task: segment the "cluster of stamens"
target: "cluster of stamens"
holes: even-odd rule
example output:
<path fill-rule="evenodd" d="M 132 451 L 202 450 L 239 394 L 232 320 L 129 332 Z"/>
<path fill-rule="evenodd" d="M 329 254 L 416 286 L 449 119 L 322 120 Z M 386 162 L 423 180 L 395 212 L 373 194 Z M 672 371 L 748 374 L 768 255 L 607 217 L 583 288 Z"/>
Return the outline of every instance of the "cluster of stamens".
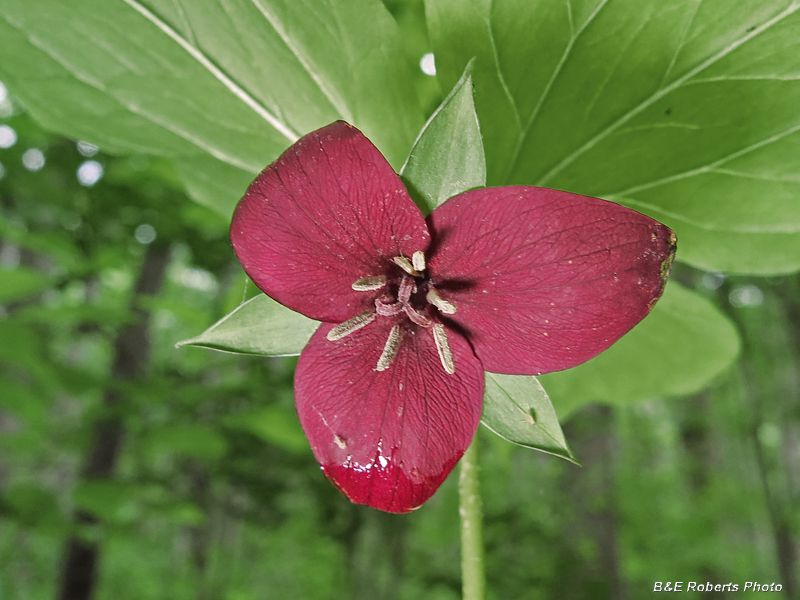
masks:
<path fill-rule="evenodd" d="M 456 313 L 456 307 L 442 297 L 425 276 L 426 265 L 424 253 L 416 250 L 410 259 L 403 256 L 396 256 L 392 260 L 403 272 L 400 276 L 395 297 L 390 291 L 390 281 L 386 275 L 368 276 L 360 278 L 350 286 L 357 291 L 385 291 L 374 300 L 374 308 L 361 313 L 335 327 L 327 334 L 327 338 L 332 341 L 338 340 L 368 325 L 379 316 L 385 317 L 406 318 L 416 325 L 431 330 L 442 366 L 449 375 L 455 373 L 455 365 L 444 325 L 433 319 L 427 306 L 431 306 L 447 316 Z M 393 325 L 375 369 L 383 372 L 391 365 L 400 347 L 403 336 L 403 326 L 398 322 Z M 425 292 L 424 298 L 427 304 L 421 312 L 413 306 L 412 297 L 420 294 L 420 288 Z"/>

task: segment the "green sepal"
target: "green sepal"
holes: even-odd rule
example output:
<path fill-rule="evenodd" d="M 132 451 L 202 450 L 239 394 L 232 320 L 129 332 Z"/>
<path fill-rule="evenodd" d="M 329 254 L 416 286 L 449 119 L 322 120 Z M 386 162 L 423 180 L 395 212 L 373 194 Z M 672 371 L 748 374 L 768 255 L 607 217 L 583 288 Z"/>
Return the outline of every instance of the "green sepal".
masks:
<path fill-rule="evenodd" d="M 306 344 L 318 327 L 319 323 L 285 307 L 262 293 L 250 299 L 198 336 L 177 343 L 175 347 L 186 346 L 196 346 L 234 353 L 257 355 L 278 356 L 299 355 Z"/>
<path fill-rule="evenodd" d="M 486 427 L 501 437 L 515 444 L 542 451 L 565 459 L 576 464 L 580 464 L 569 447 L 559 423 L 558 418 L 547 393 L 536 377 L 530 376 L 508 375 L 485 372 L 484 404 L 482 422 Z"/>
<path fill-rule="evenodd" d="M 428 120 L 416 140 L 400 172 L 401 177 L 413 198 L 425 215 L 451 197 L 472 188 L 484 186 L 486 181 L 486 168 L 481 134 L 473 100 L 472 61 L 466 67 L 460 79 L 449 94 Z"/>

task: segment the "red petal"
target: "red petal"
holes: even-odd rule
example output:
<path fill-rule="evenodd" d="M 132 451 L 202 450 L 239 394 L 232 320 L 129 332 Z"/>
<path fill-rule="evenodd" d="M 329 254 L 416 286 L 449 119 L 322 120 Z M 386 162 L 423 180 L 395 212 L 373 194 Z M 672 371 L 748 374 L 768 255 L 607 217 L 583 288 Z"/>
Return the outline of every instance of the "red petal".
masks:
<path fill-rule="evenodd" d="M 244 269 L 258 287 L 280 303 L 313 319 L 332 322 L 341 322 L 368 308 L 371 302 L 371 295 L 353 291 L 350 286 L 356 279 L 385 274 L 394 255 L 411 256 L 414 251 L 427 249 L 429 237 L 424 219 L 396 174 L 374 145 L 355 128 L 340 121 L 304 136 L 260 174 L 237 207 L 231 227 L 231 238 L 235 252 Z"/>
<path fill-rule="evenodd" d="M 440 363 L 431 330 L 414 326 L 406 327 L 398 352 L 389 368 L 379 373 L 376 366 L 395 319 L 378 317 L 372 324 L 335 342 L 328 341 L 325 336 L 332 326 L 322 325 L 300 356 L 295 377 L 295 398 L 301 423 L 315 455 L 327 477 L 353 502 L 396 513 L 408 512 L 420 506 L 436 491 L 470 444 L 480 421 L 483 390 L 483 369 L 465 339 L 453 331 L 448 335 L 455 362 L 455 374 L 448 375 Z"/>
<path fill-rule="evenodd" d="M 487 371 L 511 374 L 539 374 L 573 367 L 599 354 L 641 320 L 661 295 L 676 244 L 672 230 L 642 214 L 610 202 L 549 189 L 529 187 L 503 187 L 469 191 L 451 199 L 433 211 L 428 221 L 435 240 L 428 261 L 434 284 L 440 289 L 441 296 L 456 305 L 457 311 L 451 318 L 461 325 Z"/>

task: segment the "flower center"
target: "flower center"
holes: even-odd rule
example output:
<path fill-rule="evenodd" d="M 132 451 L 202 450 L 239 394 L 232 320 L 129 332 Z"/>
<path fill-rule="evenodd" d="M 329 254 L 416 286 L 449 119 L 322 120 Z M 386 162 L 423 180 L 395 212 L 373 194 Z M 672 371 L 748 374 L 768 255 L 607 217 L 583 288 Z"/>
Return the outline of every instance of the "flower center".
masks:
<path fill-rule="evenodd" d="M 331 341 L 336 341 L 368 325 L 378 317 L 392 318 L 396 321 L 392 328 L 375 369 L 383 372 L 391 365 L 401 345 L 405 329 L 411 326 L 417 326 L 430 330 L 443 368 L 449 374 L 455 373 L 455 365 L 444 325 L 436 320 L 438 313 L 449 315 L 456 313 L 456 307 L 441 296 L 431 283 L 426 273 L 426 263 L 423 251 L 415 251 L 410 259 L 404 256 L 396 256 L 391 260 L 401 271 L 394 269 L 391 275 L 371 275 L 360 278 L 351 284 L 352 289 L 365 292 L 378 291 L 382 292 L 374 299 L 374 308 L 359 314 L 328 331 L 327 338 Z"/>

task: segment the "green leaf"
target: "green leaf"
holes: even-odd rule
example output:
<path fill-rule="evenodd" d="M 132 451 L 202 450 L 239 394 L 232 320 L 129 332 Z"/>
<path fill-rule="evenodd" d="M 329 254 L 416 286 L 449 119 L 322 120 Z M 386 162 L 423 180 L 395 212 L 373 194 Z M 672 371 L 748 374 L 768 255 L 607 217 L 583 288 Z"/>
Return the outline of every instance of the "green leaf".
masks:
<path fill-rule="evenodd" d="M 616 200 L 659 218 L 676 231 L 681 245 L 677 259 L 710 270 L 770 275 L 800 269 L 800 252 L 788 253 L 775 263 L 775 235 L 792 249 L 800 244 L 800 51 L 800 4 L 786 0 L 710 0 L 493 0 L 426 0 L 426 13 L 442 88 L 447 89 L 473 57 L 477 112 L 483 129 L 489 185 L 525 184 L 545 186 Z"/>
<path fill-rule="evenodd" d="M 29 527 L 36 528 L 45 528 L 58 527 L 64 525 L 64 519 L 59 506 L 58 500 L 53 493 L 37 484 L 29 483 L 17 483 L 9 488 L 0 499 L 0 508 L 4 502 L 11 509 L 12 517 Z"/>
<path fill-rule="evenodd" d="M 469 189 L 486 185 L 486 168 L 480 129 L 473 102 L 472 63 L 469 63 L 454 88 L 432 115 L 420 133 L 400 173 L 411 194 L 425 215 L 451 197 Z"/>
<path fill-rule="evenodd" d="M 201 424 L 181 424 L 158 429 L 148 436 L 147 445 L 148 450 L 155 453 L 175 453 L 186 456 L 214 461 L 223 457 L 227 451 L 228 445 L 226 440 L 218 431 L 207 425 Z"/>
<path fill-rule="evenodd" d="M 733 324 L 709 301 L 671 281 L 650 315 L 608 350 L 584 364 L 566 371 L 544 375 L 540 378 L 562 418 L 582 405 L 596 401 L 618 405 L 659 396 L 683 396 L 698 392 L 736 360 L 740 349 L 739 337 Z"/>
<path fill-rule="evenodd" d="M 307 453 L 310 448 L 295 413 L 275 406 L 271 406 L 253 413 L 231 416 L 224 421 L 227 426 L 247 431 L 267 442 L 294 453 Z"/>
<path fill-rule="evenodd" d="M 21 247 L 30 249 L 38 253 L 45 254 L 50 258 L 62 269 L 69 270 L 80 268 L 82 256 L 76 245 L 74 236 L 67 232 L 30 232 L 16 224 L 10 222 L 0 214 L 0 237 L 16 244 Z M 36 191 L 40 194 L 61 193 L 60 187 L 57 193 L 52 187 L 48 186 Z"/>
<path fill-rule="evenodd" d="M 3 392 L 0 396 L 0 408 L 3 412 L 10 413 L 21 418 L 27 427 L 40 430 L 47 422 L 49 403 L 49 398 L 43 398 L 27 385 L 22 385 L 8 377 L 0 377 L 0 388 Z"/>
<path fill-rule="evenodd" d="M 194 200 L 200 204 L 219 211 L 229 223 L 234 208 L 256 176 L 250 171 L 226 164 L 209 155 L 195 157 L 175 159 L 175 165 L 183 181 L 188 195 Z"/>
<path fill-rule="evenodd" d="M 535 377 L 497 374 L 486 372 L 482 423 L 499 436 L 513 443 L 559 456 L 577 464 L 579 464 L 569 447 L 559 424 L 558 418 L 547 393 Z"/>
<path fill-rule="evenodd" d="M 180 525 L 197 527 L 203 524 L 207 519 L 207 514 L 197 506 L 190 502 L 177 502 L 173 501 L 157 508 L 150 508 L 150 512 L 155 514 L 161 517 L 165 517 L 172 522 Z"/>
<path fill-rule="evenodd" d="M 13 344 L 5 343 L 0 343 L 0 361 L 5 361 L 13 365 L 21 367 L 36 378 L 38 384 L 42 386 L 49 386 L 53 380 L 53 365 L 49 363 L 41 340 L 36 334 L 34 329 L 22 323 L 10 320 L 0 320 L 0 340 L 13 340 Z"/>
<path fill-rule="evenodd" d="M 769 274 L 789 274 L 797 271 L 797 258 L 800 254 L 800 235 L 792 233 L 775 233 L 731 232 L 689 222 L 675 215 L 666 214 L 661 210 L 649 206 L 645 207 L 636 201 L 616 199 L 621 203 L 646 213 L 662 222 L 670 222 L 671 226 L 680 230 L 678 257 L 682 254 L 683 247 L 688 246 L 701 250 L 694 261 L 697 266 L 705 270 L 726 273 L 758 273 L 763 271 L 764 265 L 769 265 Z M 729 252 L 732 245 L 738 249 L 736 253 Z"/>
<path fill-rule="evenodd" d="M 88 140 L 113 153 L 149 153 L 176 159 L 199 199 L 227 216 L 243 192 L 241 171 L 252 177 L 303 134 L 342 118 L 359 127 L 398 168 L 423 120 L 415 89 L 415 81 L 403 52 L 397 25 L 379 0 L 334 0 L 313 5 L 286 0 L 199 0 L 177 3 L 167 0 L 88 0 L 66 3 L 59 0 L 41 0 L 33 11 L 28 0 L 5 0 L 0 7 L 0 78 L 44 127 L 70 137 Z M 213 180 L 219 169 L 217 197 L 212 197 L 190 178 L 199 175 Z"/>
<path fill-rule="evenodd" d="M 52 280 L 49 276 L 34 270 L 23 267 L 18 267 L 13 270 L 0 269 L 0 304 L 17 301 L 45 290 L 52 284 Z"/>
<path fill-rule="evenodd" d="M 250 299 L 197 337 L 179 342 L 176 346 L 196 346 L 235 353 L 279 356 L 298 355 L 316 330 L 319 323 L 285 307 L 265 295 L 261 294 Z"/>
<path fill-rule="evenodd" d="M 129 522 L 136 518 L 140 512 L 139 500 L 136 496 L 136 490 L 132 485 L 111 480 L 87 480 L 79 482 L 73 493 L 73 499 L 76 507 L 92 514 L 105 521 L 114 522 Z"/>

